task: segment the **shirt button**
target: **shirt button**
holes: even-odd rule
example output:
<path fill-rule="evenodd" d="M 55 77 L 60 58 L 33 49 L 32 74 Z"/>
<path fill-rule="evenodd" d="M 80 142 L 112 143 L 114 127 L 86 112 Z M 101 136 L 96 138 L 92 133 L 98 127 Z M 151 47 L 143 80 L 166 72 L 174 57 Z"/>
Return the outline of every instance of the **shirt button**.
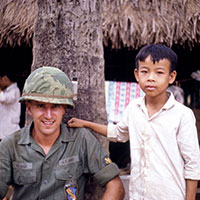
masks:
<path fill-rule="evenodd" d="M 70 173 L 69 178 L 72 178 L 74 176 L 71 174 Z"/>
<path fill-rule="evenodd" d="M 44 180 L 43 182 L 44 184 L 48 184 L 48 180 Z"/>
<path fill-rule="evenodd" d="M 18 179 L 17 179 L 19 184 L 21 184 L 21 177 L 19 175 Z"/>

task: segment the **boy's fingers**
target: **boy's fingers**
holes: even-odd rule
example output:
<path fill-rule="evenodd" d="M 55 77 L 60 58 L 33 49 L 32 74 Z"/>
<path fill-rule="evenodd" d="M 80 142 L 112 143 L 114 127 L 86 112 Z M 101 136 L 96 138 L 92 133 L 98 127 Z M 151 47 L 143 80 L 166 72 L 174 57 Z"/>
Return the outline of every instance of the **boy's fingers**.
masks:
<path fill-rule="evenodd" d="M 68 119 L 68 123 L 73 123 L 74 121 L 74 119 L 72 117 L 69 121 Z"/>
<path fill-rule="evenodd" d="M 74 125 L 73 124 L 73 120 L 70 120 L 66 123 L 70 126 Z"/>

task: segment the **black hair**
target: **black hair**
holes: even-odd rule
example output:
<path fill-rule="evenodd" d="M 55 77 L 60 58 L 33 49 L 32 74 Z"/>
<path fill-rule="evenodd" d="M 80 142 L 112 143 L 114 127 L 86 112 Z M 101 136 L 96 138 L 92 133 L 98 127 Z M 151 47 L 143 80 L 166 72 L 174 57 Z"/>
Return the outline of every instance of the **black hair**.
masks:
<path fill-rule="evenodd" d="M 8 77 L 10 81 L 15 82 L 17 82 L 17 77 L 14 73 L 10 72 L 8 71 L 10 70 L 5 71 L 1 71 L 0 69 L 0 77 L 7 76 Z"/>
<path fill-rule="evenodd" d="M 177 54 L 170 48 L 164 45 L 158 44 L 150 44 L 152 45 L 147 45 L 142 48 L 141 49 L 136 56 L 135 61 L 136 68 L 138 69 L 138 65 L 139 61 L 143 61 L 150 55 L 153 62 L 153 63 L 158 62 L 163 59 L 168 59 L 170 62 L 170 72 L 171 72 L 177 69 L 176 68 L 178 60 Z"/>

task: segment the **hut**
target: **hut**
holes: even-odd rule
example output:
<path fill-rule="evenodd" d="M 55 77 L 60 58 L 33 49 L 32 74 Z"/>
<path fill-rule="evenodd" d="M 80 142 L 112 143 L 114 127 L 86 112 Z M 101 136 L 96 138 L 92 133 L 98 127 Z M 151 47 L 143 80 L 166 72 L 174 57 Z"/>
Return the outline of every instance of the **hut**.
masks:
<path fill-rule="evenodd" d="M 199 69 L 200 64 L 198 60 L 198 54 L 200 46 L 200 4 L 199 0 L 178 0 L 174 1 L 154 0 L 114 0 L 102 0 L 101 6 L 102 14 L 102 25 L 105 60 L 105 76 L 107 80 L 131 81 L 135 81 L 132 70 L 132 65 L 134 68 L 134 58 L 139 48 L 147 44 L 154 43 L 161 43 L 173 48 L 179 56 L 178 75 L 177 79 L 182 85 L 186 92 L 186 98 L 196 91 L 191 91 L 191 73 Z M 0 48 L 2 59 L 5 59 L 5 64 L 10 60 L 12 66 L 16 64 L 19 71 L 24 77 L 31 70 L 26 67 L 31 65 L 32 47 L 32 41 L 34 30 L 34 21 L 36 13 L 36 0 L 2 0 L 0 3 Z M 195 108 L 200 106 L 197 101 L 197 97 L 192 98 L 193 107 Z M 12 59 L 7 59 L 7 55 L 12 56 L 16 56 Z M 23 63 L 17 64 L 16 60 L 18 59 Z"/>
<path fill-rule="evenodd" d="M 199 26 L 200 20 L 199 16 L 200 12 L 200 2 L 197 0 L 178 0 L 174 1 L 142 0 L 102 0 L 102 19 L 103 41 L 105 46 L 108 46 L 110 42 L 112 48 L 117 49 L 124 47 L 130 47 L 134 49 L 137 49 L 146 44 L 151 43 L 164 43 L 169 46 L 176 45 L 184 46 L 188 45 L 190 49 L 200 42 L 200 28 Z M 31 45 L 31 41 L 34 29 L 34 21 L 36 13 L 36 0 L 2 0 L 0 3 L 0 46 L 8 45 L 12 46 L 26 44 Z"/>

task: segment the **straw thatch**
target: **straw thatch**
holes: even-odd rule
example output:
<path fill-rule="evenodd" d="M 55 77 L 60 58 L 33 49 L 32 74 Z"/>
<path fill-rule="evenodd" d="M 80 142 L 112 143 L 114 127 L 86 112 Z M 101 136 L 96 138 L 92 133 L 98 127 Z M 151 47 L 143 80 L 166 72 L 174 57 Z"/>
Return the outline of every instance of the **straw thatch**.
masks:
<path fill-rule="evenodd" d="M 105 45 L 111 44 L 113 48 L 121 48 L 122 45 L 126 47 L 131 47 L 136 49 L 143 45 L 151 43 L 164 43 L 170 47 L 174 44 L 194 46 L 196 44 L 200 43 L 200 0 L 102 0 L 102 20 L 103 40 Z M 33 35 L 33 27 L 35 15 L 35 0 L 1 0 L 0 5 L 0 45 L 8 44 L 12 46 L 16 44 L 21 44 L 22 42 L 29 43 Z"/>
<path fill-rule="evenodd" d="M 104 0 L 103 7 L 103 25 L 102 23 L 104 38 L 104 43 L 107 44 L 109 40 L 111 40 L 113 48 L 119 48 L 122 42 L 124 46 L 136 48 L 145 44 L 152 43 L 158 43 L 158 42 L 167 44 L 168 46 L 172 46 L 172 44 L 178 44 L 183 45 L 187 43 L 190 47 L 200 42 L 200 0 Z"/>
<path fill-rule="evenodd" d="M 16 44 L 20 45 L 23 43 L 30 44 L 33 34 L 33 26 L 36 13 L 35 6 L 35 0 L 0 0 L 0 46 L 5 45 L 15 46 Z"/>

